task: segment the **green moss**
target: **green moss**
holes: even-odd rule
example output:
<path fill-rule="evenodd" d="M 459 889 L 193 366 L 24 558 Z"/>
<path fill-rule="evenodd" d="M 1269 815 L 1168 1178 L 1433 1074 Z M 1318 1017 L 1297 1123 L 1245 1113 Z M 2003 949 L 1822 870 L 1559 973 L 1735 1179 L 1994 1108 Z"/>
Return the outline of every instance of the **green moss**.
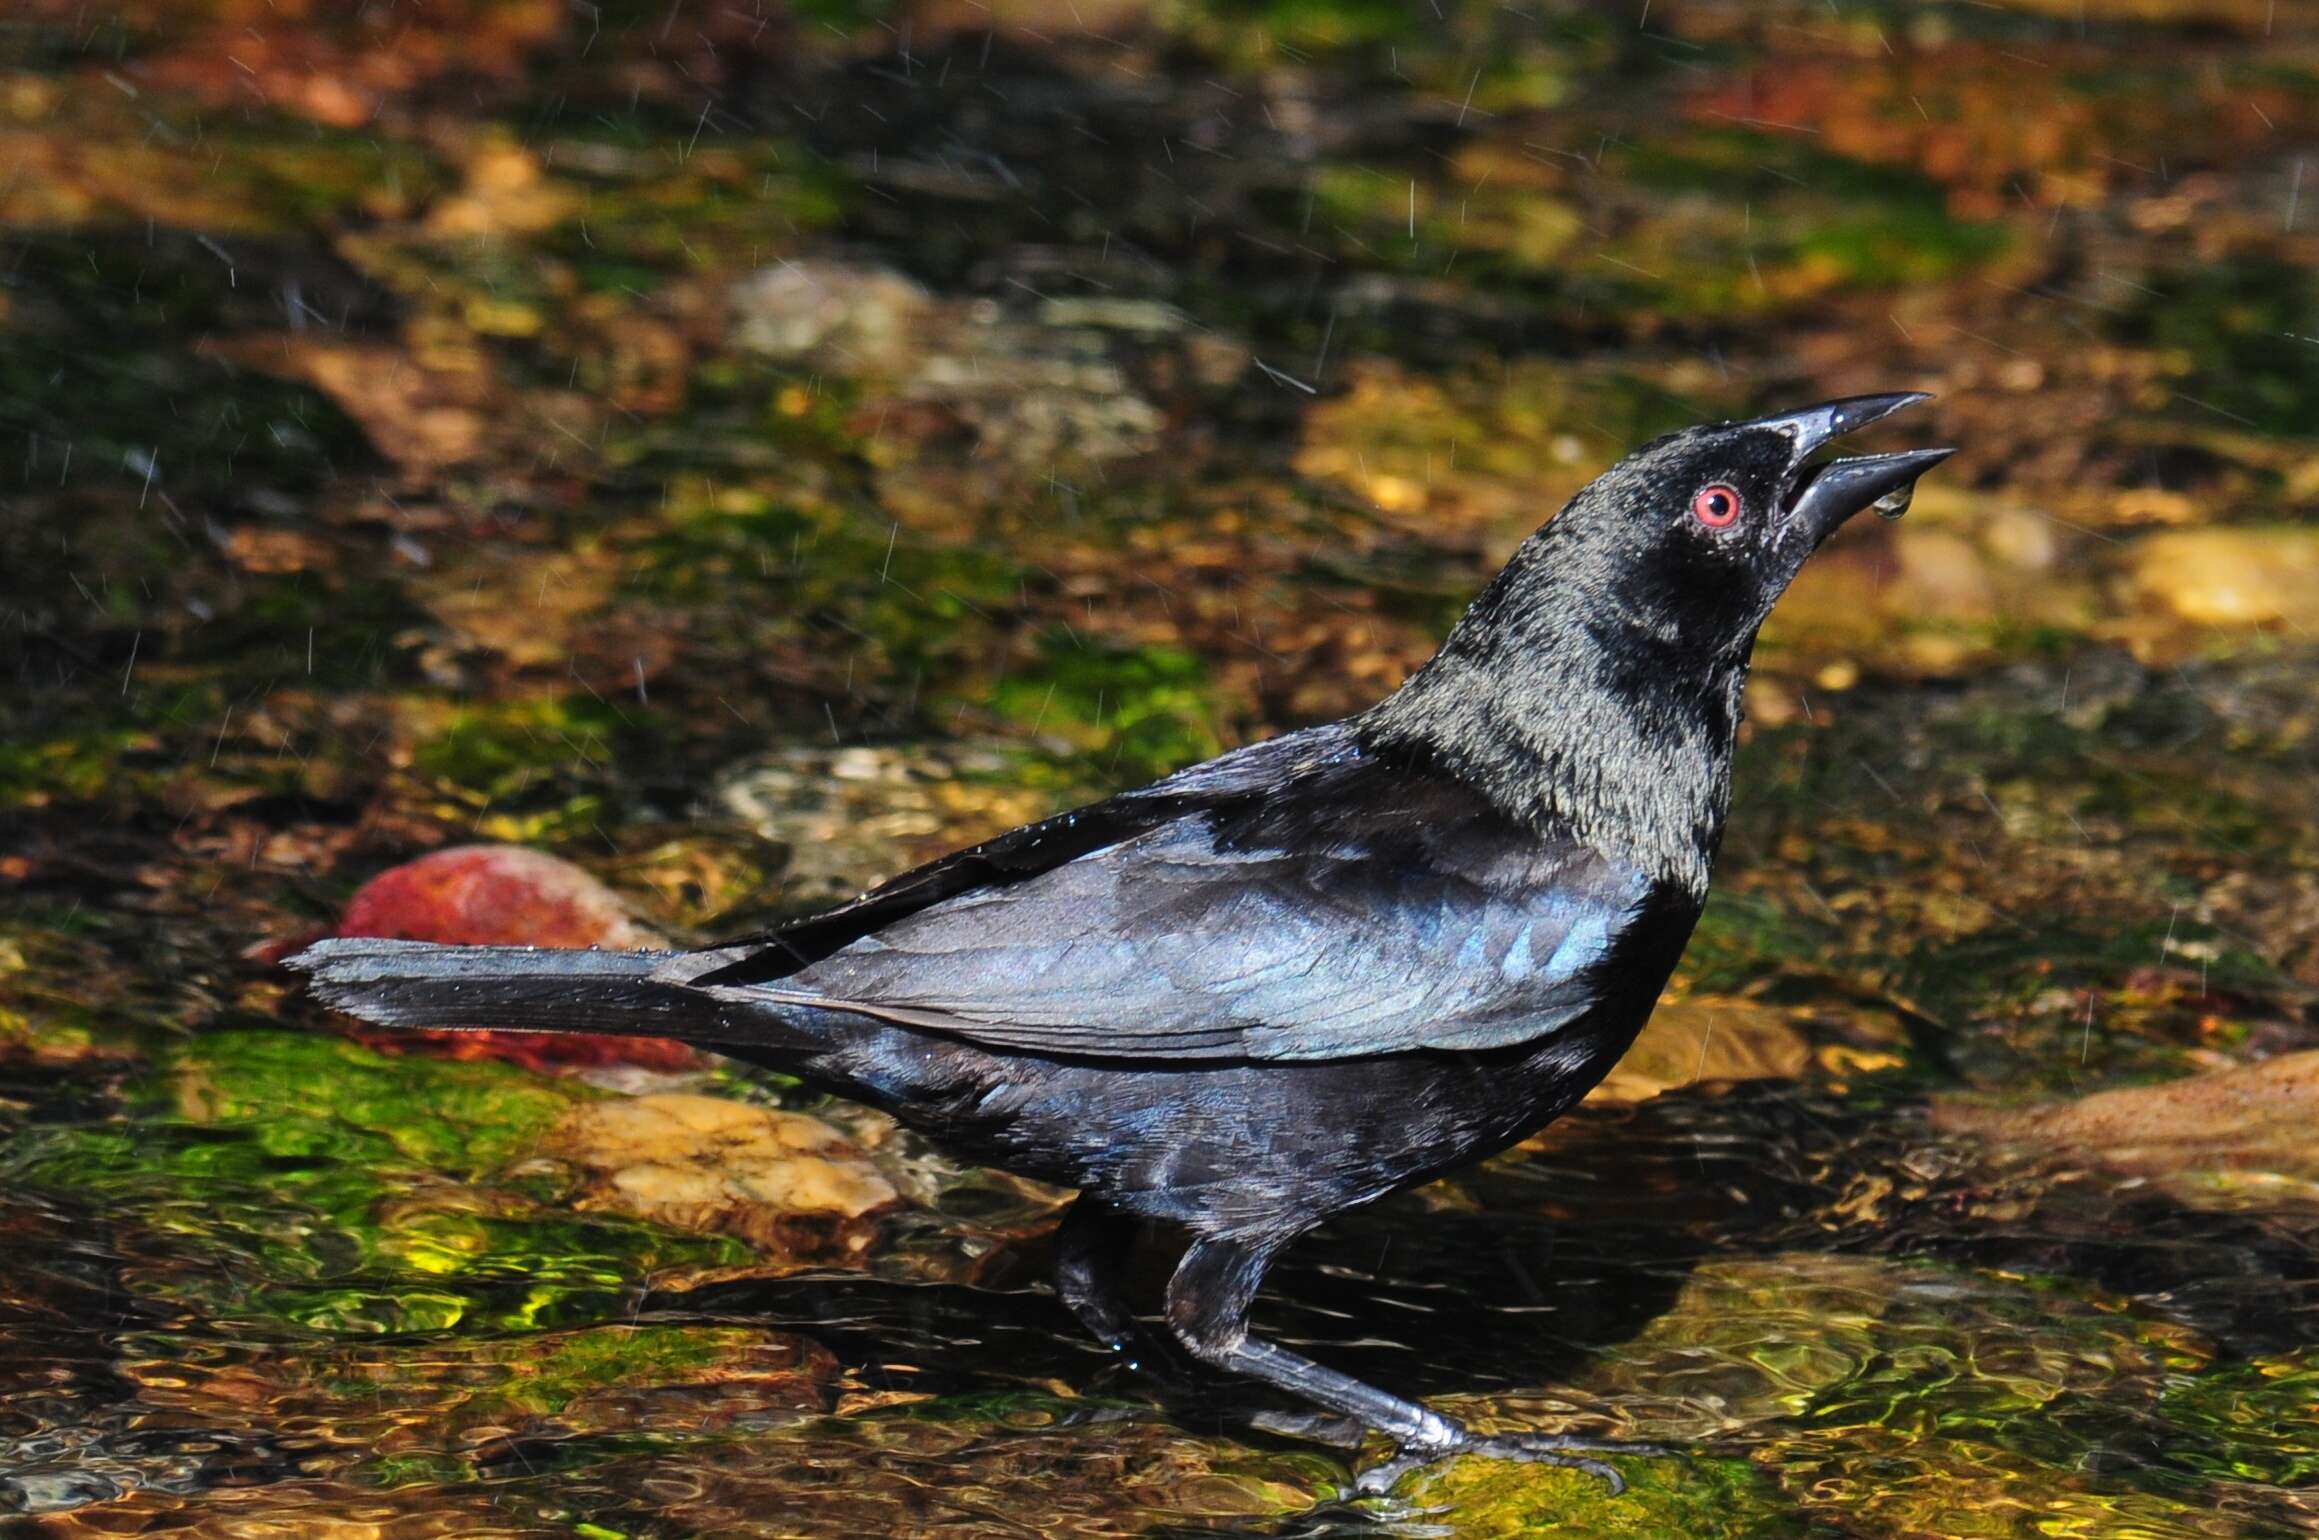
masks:
<path fill-rule="evenodd" d="M 431 1451 L 413 1451 L 377 1457 L 359 1464 L 348 1473 L 348 1480 L 388 1490 L 413 1486 L 443 1488 L 473 1480 L 475 1475 L 471 1462 L 456 1455 Z"/>
<path fill-rule="evenodd" d="M 1011 672 L 993 688 L 990 703 L 998 712 L 1029 731 L 1057 734 L 1080 746 L 1090 760 L 1121 781 L 1155 776 L 1221 752 L 1217 716 L 1203 663 L 1193 655 L 1171 647 L 1118 648 L 1055 631 L 1046 635 L 1034 666 Z"/>
<path fill-rule="evenodd" d="M 127 789 L 129 777 L 122 764 L 123 757 L 152 745 L 151 735 L 131 728 L 113 728 L 39 742 L 0 741 L 0 807 L 48 804 L 55 801 L 87 801 L 108 793 L 117 795 Z"/>
<path fill-rule="evenodd" d="M 312 1378 L 320 1388 L 347 1399 L 399 1398 L 457 1386 L 471 1386 L 488 1394 L 491 1411 L 534 1417 L 552 1417 L 586 1394 L 614 1387 L 677 1384 L 763 1340 L 762 1334 L 743 1327 L 612 1325 L 463 1344 L 410 1360 L 365 1347 L 320 1363 Z"/>
<path fill-rule="evenodd" d="M 295 1032 L 239 1030 L 206 1034 L 187 1048 L 177 1063 L 180 1103 L 206 1122 L 249 1125 L 267 1152 L 303 1156 L 336 1147 L 347 1129 L 381 1139 L 408 1161 L 469 1178 L 493 1171 L 530 1146 L 569 1108 L 604 1094 L 577 1082 L 540 1076 L 504 1064 L 387 1056 L 337 1037 Z"/>
<path fill-rule="evenodd" d="M 1347 51 L 1422 38 L 1416 13 L 1398 0 L 1244 0 L 1213 0 L 1186 15 L 1200 17 L 1195 29 L 1252 34 L 1260 30 L 1271 42 L 1305 53 Z"/>
<path fill-rule="evenodd" d="M 545 1354 L 527 1362 L 527 1378 L 521 1390 L 525 1400 L 551 1415 L 582 1394 L 607 1387 L 642 1382 L 664 1382 L 716 1361 L 730 1347 L 752 1339 L 753 1334 L 741 1328 L 709 1329 L 669 1326 L 642 1326 L 630 1328 L 613 1327 L 558 1336 Z"/>
<path fill-rule="evenodd" d="M 1286 64 L 1303 67 L 1319 62 L 1360 70 L 1377 82 L 1448 100 L 1464 115 L 1531 111 L 1563 104 L 1582 85 L 1615 73 L 1631 78 L 1653 74 L 1659 61 L 1649 49 L 1637 46 L 1634 32 L 1587 13 L 1538 12 L 1476 0 L 1440 0 L 1416 7 L 1393 0 L 1183 0 L 1160 9 L 1159 23 L 1218 59 L 1230 70 L 1252 74 Z"/>
<path fill-rule="evenodd" d="M 1678 1536 L 1709 1540 L 1788 1540 L 1811 1532 L 1774 1486 L 1742 1459 L 1612 1459 L 1627 1483 L 1626 1493 L 1614 1495 L 1603 1481 L 1583 1472 L 1469 1457 L 1429 1470 L 1404 1483 L 1397 1495 L 1421 1506 L 1435 1532 L 1462 1540 L 1507 1540 L 1545 1534 L 1581 1535 L 1609 1540 L 1658 1540 Z"/>
<path fill-rule="evenodd" d="M 676 273 L 737 272 L 763 265 L 792 250 L 801 239 L 838 222 L 851 200 L 853 184 L 798 147 L 753 138 L 737 148 L 711 144 L 683 154 L 683 141 L 636 144 L 566 140 L 556 146 L 559 171 L 609 162 L 626 168 L 617 174 L 576 176 L 585 191 L 584 212 L 531 243 L 534 250 L 568 263 L 586 288 L 600 292 L 655 291 Z M 851 8 L 845 0 L 823 0 L 831 10 Z"/>
<path fill-rule="evenodd" d="M 1556 271 L 1584 231 L 1584 217 L 1568 203 L 1527 188 L 1488 185 L 1470 190 L 1365 166 L 1325 165 L 1316 170 L 1309 185 L 1318 221 L 1357 239 L 1391 266 L 1438 267 L 1444 253 L 1454 251 L 1486 254 L 1506 271 L 1536 275 Z"/>
<path fill-rule="evenodd" d="M 2319 371 L 2310 337 L 2319 334 L 2319 277 L 2310 268 L 2268 255 L 2246 255 L 2157 274 L 2136 289 L 2136 304 L 2113 323 L 2121 340 L 2180 352 L 2188 367 L 2170 413 L 2209 421 L 2217 414 L 2263 433 L 2306 439 L 2319 431 Z"/>
<path fill-rule="evenodd" d="M 831 686 L 908 691 L 928 706 L 981 705 L 977 672 L 1000 647 L 1034 571 L 1002 546 L 919 536 L 852 502 L 781 498 L 754 489 L 689 482 L 671 487 L 660 528 L 635 546 L 629 580 L 655 601 L 681 607 L 696 636 L 721 648 L 800 653 L 823 666 Z"/>
<path fill-rule="evenodd" d="M 2160 1403 L 2167 1420 L 2189 1436 L 2167 1451 L 2172 1460 L 2217 1479 L 2305 1487 L 2319 1477 L 2319 1353 L 2303 1350 L 2219 1366 L 2175 1382 Z"/>
<path fill-rule="evenodd" d="M 159 1297 L 259 1329 L 368 1334 L 419 1331 L 537 1329 L 598 1321 L 655 1270 L 678 1265 L 731 1265 L 749 1256 L 739 1241 L 678 1235 L 630 1221 L 577 1216 L 447 1185 L 441 1177 L 415 1170 L 392 1140 L 279 1112 L 265 1124 L 96 1126 L 35 1130 L 15 1140 L 1 1169 L 10 1181 L 133 1216 L 145 1255 L 166 1261 L 146 1274 L 140 1287 Z"/>
<path fill-rule="evenodd" d="M 448 183 L 439 164 L 419 146 L 383 137 L 322 130 L 307 122 L 284 123 L 267 133 L 267 124 L 237 123 L 234 147 L 221 159 L 213 142 L 202 165 L 206 173 L 221 165 L 234 166 L 245 180 L 249 202 L 280 220 L 283 229 L 304 230 L 327 225 L 356 213 L 365 202 L 385 195 L 395 203 L 421 206 Z"/>
<path fill-rule="evenodd" d="M 1944 190 L 1913 170 L 1860 162 L 1814 149 L 1793 137 L 1686 125 L 1679 138 L 1650 139 L 1617 152 L 1606 169 L 1656 193 L 1635 230 L 1604 249 L 1617 275 L 1589 274 L 1585 286 L 1613 303 L 1639 303 L 1683 314 L 1714 315 L 1772 310 L 1838 288 L 1878 289 L 1940 281 L 1989 261 L 2007 249 L 2010 234 L 2001 223 L 1960 218 L 1948 212 Z"/>
<path fill-rule="evenodd" d="M 1453 258 L 1467 283 L 1520 285 L 1574 314 L 1720 316 L 1773 312 L 1834 290 L 1893 288 L 1941 281 L 1990 261 L 2006 249 L 2010 234 L 2001 222 L 1957 218 L 1948 211 L 1944 189 L 1914 171 L 1860 162 L 1801 146 L 1794 137 L 1685 125 L 1681 132 L 1610 151 L 1600 180 L 1576 184 L 1569 197 L 1483 178 L 1473 185 L 1444 181 L 1436 168 L 1323 164 L 1308 181 L 1310 241 L 1335 237 L 1340 260 L 1438 277 Z"/>
<path fill-rule="evenodd" d="M 150 1254 L 172 1259 L 149 1274 L 146 1287 L 227 1321 L 337 1333 L 533 1329 L 593 1322 L 655 1270 L 678 1265 L 732 1265 L 748 1258 L 749 1247 L 730 1237 L 693 1237 L 626 1220 L 577 1215 L 540 1204 L 509 1187 L 471 1187 L 526 1152 L 566 1109 L 604 1093 L 501 1065 L 387 1057 L 331 1037 L 275 1031 L 231 1030 L 197 1037 L 133 1097 L 178 1116 L 32 1129 L 7 1147 L 0 1178 L 134 1216 Z M 578 1347 L 566 1378 L 583 1377 L 612 1349 Z"/>
<path fill-rule="evenodd" d="M 1682 974 L 1694 988 L 1721 993 L 1738 993 L 1758 984 L 1783 966 L 1824 964 L 1831 940 L 1824 926 L 1760 895 L 1722 888 L 1713 889 L 1682 961 Z"/>
<path fill-rule="evenodd" d="M 551 792 L 575 770 L 586 771 L 602 766 L 611 756 L 613 739 L 628 726 L 619 713 L 596 697 L 586 695 L 548 699 L 534 698 L 484 702 L 456 709 L 446 723 L 414 748 L 413 770 L 448 786 L 493 801 L 513 797 L 536 786 Z"/>

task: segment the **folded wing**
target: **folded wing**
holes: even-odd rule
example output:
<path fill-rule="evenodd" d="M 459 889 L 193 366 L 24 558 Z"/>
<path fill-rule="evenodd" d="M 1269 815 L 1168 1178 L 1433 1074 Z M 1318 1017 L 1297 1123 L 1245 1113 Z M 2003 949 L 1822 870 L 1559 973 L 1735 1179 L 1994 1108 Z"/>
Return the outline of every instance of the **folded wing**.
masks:
<path fill-rule="evenodd" d="M 1539 1039 L 1581 1015 L 1595 1003 L 1598 969 L 1646 896 L 1644 879 L 1582 846 L 1516 828 L 1463 785 L 1404 765 L 1379 765 L 1342 746 L 1243 771 L 1290 769 L 1285 777 L 1233 772 L 1229 758 L 1188 786 L 1176 777 L 1129 797 L 1177 799 L 1123 825 L 1122 839 L 932 898 L 773 978 L 745 956 L 697 979 L 773 999 L 853 1010 L 1000 1049 L 1103 1058 L 1310 1061 L 1422 1050 L 1473 1051 Z"/>

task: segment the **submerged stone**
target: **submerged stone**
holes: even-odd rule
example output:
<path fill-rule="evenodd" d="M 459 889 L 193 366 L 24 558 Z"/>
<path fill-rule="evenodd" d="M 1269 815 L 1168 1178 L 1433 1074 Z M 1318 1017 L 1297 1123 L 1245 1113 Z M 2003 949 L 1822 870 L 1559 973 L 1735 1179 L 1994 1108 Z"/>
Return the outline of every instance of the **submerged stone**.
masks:
<path fill-rule="evenodd" d="M 569 1163 L 583 1173 L 579 1206 L 625 1213 L 688 1231 L 735 1235 L 749 1242 L 762 1256 L 783 1261 L 857 1261 L 877 1236 L 871 1217 L 900 1202 L 894 1186 L 834 1128 L 808 1116 L 703 1095 L 655 1094 L 578 1105 L 541 1140 L 540 1153 Z"/>
<path fill-rule="evenodd" d="M 1812 1044 L 1787 1013 L 1757 1002 L 1737 998 L 1696 996 L 1662 1002 L 1633 1045 L 1591 1097 L 1601 1101 L 1639 1100 L 1673 1088 L 1704 1082 L 1797 1077 L 1813 1064 Z"/>
<path fill-rule="evenodd" d="M 2113 1171 L 2154 1181 L 2187 1201 L 2235 1207 L 2319 1206 L 2319 1140 L 2312 1135 L 2319 1118 L 2319 1050 L 2309 1050 L 2153 1085 L 2112 1089 L 2057 1107 L 2001 1108 L 1951 1099 L 1938 1105 L 1940 1126 L 2044 1151 L 2059 1149 L 2091 1158 Z"/>

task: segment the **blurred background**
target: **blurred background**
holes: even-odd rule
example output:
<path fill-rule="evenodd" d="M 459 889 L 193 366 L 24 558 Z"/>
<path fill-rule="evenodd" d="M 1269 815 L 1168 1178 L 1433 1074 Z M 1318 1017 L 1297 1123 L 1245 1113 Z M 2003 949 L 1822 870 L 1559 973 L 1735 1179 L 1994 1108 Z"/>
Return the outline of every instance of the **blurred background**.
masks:
<path fill-rule="evenodd" d="M 2319 1529 L 2319 294 L 2319 10 L 2303 0 L 1711 3 L 1707 0 L 651 0 L 13 0 L 0 20 L 0 1505 L 9 1533 L 396 1536 L 1459 1534 L 2264 1537 Z M 1482 579 L 1579 484 L 1640 440 L 1691 422 L 1905 387 L 1940 395 L 1883 442 L 1960 445 L 1899 524 L 1860 519 L 1808 569 L 1761 645 L 1721 883 L 1670 1005 L 1602 1094 L 1529 1147 L 1329 1228 L 1290 1257 L 1258 1326 L 1471 1418 L 1699 1443 L 1617 1501 L 1567 1473 L 1467 1461 L 1354 1507 L 1337 1457 L 1160 1413 L 1037 1288 L 1054 1194 L 950 1164 L 874 1117 L 656 1045 L 356 1042 L 287 987 L 272 959 L 326 930 L 608 945 L 737 933 L 1078 799 L 1375 699 L 1421 660 Z"/>

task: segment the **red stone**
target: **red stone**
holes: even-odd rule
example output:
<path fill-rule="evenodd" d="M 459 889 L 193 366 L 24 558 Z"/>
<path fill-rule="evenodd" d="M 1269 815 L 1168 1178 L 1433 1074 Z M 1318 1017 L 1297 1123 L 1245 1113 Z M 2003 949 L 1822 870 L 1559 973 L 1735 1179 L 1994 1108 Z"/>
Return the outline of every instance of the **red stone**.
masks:
<path fill-rule="evenodd" d="M 469 944 L 634 948 L 665 944 L 630 916 L 615 894 L 587 872 L 551 855 L 511 845 L 473 845 L 447 848 L 379 874 L 354 894 L 335 934 Z M 697 1051 L 667 1039 L 497 1030 L 382 1031 L 359 1027 L 354 1034 L 369 1045 L 393 1049 L 424 1041 L 450 1058 L 505 1058 L 536 1067 L 584 1067 L 622 1063 L 669 1071 L 699 1064 Z"/>

